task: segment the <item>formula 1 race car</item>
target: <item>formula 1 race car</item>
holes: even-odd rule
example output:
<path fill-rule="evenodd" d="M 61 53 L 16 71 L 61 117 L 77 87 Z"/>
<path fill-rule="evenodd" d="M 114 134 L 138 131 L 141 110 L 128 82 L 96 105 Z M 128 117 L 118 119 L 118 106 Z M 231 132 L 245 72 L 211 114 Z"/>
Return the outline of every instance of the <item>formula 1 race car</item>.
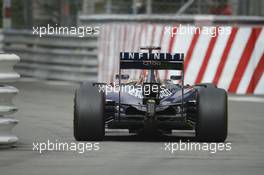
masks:
<path fill-rule="evenodd" d="M 151 51 L 161 49 L 158 47 L 149 47 L 140 49 L 147 49 L 149 52 L 120 52 L 120 60 L 119 73 L 116 77 L 119 84 L 92 83 L 88 82 L 81 84 L 80 88 L 76 90 L 74 101 L 74 136 L 77 141 L 88 141 L 103 140 L 105 135 L 105 128 L 112 129 L 128 129 L 130 133 L 143 133 L 149 131 L 157 131 L 163 134 L 170 134 L 174 130 L 194 130 L 198 141 L 215 142 L 224 142 L 227 136 L 227 94 L 225 90 L 217 88 L 215 85 L 207 83 L 190 86 L 191 85 L 184 85 L 184 54 L 180 53 L 154 53 Z M 146 73 L 145 77 L 141 77 L 136 81 L 129 81 L 129 75 L 121 74 L 122 69 L 135 69 L 144 70 Z M 181 75 L 171 75 L 169 80 L 161 80 L 156 73 L 159 70 L 176 70 L 181 71 Z M 108 92 L 105 90 L 109 87 L 115 89 Z"/>

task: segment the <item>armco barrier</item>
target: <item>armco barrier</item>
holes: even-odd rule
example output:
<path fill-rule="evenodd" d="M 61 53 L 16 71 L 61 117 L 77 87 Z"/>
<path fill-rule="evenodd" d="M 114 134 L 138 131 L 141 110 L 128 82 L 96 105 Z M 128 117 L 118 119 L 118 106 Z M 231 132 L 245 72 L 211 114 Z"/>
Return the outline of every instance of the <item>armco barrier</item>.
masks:
<path fill-rule="evenodd" d="M 264 94 L 264 78 L 263 74 L 264 66 L 264 18 L 260 17 L 247 17 L 243 16 L 239 17 L 215 16 L 166 16 L 154 15 L 150 16 L 142 15 L 136 16 L 130 15 L 98 16 L 100 15 L 83 16 L 81 15 L 78 22 L 82 25 L 101 24 L 101 36 L 99 42 L 98 57 L 99 55 L 99 81 L 105 81 L 109 82 L 114 81 L 114 76 L 117 72 L 118 68 L 119 51 L 139 51 L 139 47 L 152 45 L 157 46 L 161 46 L 161 52 L 181 52 L 185 53 L 185 84 L 193 84 L 205 82 L 212 82 L 219 87 L 227 90 L 231 93 L 244 94 Z M 226 35 L 217 35 L 215 38 L 205 34 L 178 34 L 171 36 L 166 31 L 166 27 L 178 27 L 182 23 L 185 29 L 188 25 L 206 27 L 211 26 L 218 27 L 231 28 L 230 34 Z M 169 78 L 170 75 L 178 72 L 170 71 L 159 71 L 161 78 Z M 129 71 L 132 78 L 138 77 L 141 71 Z"/>
<path fill-rule="evenodd" d="M 3 38 L 2 28 L 1 30 L 0 28 L 0 52 L 2 52 Z"/>
<path fill-rule="evenodd" d="M 17 80 L 20 77 L 18 73 L 14 72 L 13 67 L 16 63 L 20 60 L 18 56 L 14 54 L 10 54 L 0 53 L 0 146 L 5 145 L 10 145 L 16 142 L 18 139 L 12 132 L 13 127 L 18 123 L 18 121 L 10 116 L 12 114 L 17 111 L 17 108 L 12 102 L 13 97 L 18 93 L 18 89 L 14 87 L 6 85 L 8 82 L 12 82 Z"/>
<path fill-rule="evenodd" d="M 97 36 L 91 36 L 82 38 L 77 36 L 53 35 L 48 35 L 40 37 L 32 34 L 32 31 L 8 30 L 10 31 L 4 31 L 4 39 L 3 50 L 6 52 L 11 52 L 17 54 L 21 58 L 21 62 L 15 66 L 15 70 L 21 74 L 21 76 L 25 76 L 34 77 L 42 79 L 54 79 L 61 80 L 74 81 L 78 82 L 86 80 L 97 81 Z"/>

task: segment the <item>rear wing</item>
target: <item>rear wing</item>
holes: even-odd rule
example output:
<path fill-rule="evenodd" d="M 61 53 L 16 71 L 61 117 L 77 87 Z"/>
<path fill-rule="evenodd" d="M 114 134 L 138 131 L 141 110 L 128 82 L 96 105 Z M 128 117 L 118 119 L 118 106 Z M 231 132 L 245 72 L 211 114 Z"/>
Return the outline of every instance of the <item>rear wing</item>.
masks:
<path fill-rule="evenodd" d="M 184 53 L 160 53 L 130 52 L 120 52 L 120 69 L 143 69 L 158 70 L 162 70 L 166 69 L 171 70 L 183 70 L 184 57 Z"/>
<path fill-rule="evenodd" d="M 153 50 L 159 50 L 162 48 L 158 47 L 146 47 L 140 49 L 147 50 L 148 50 L 148 53 L 144 52 L 120 52 L 120 56 L 119 79 L 119 87 L 121 84 L 121 69 L 147 69 L 152 71 L 155 70 L 181 70 L 181 92 L 182 96 L 181 101 L 182 113 L 182 117 L 184 117 L 183 112 L 184 102 L 183 98 L 184 94 L 184 54 L 182 53 L 152 53 Z M 119 100 L 118 105 L 120 106 L 121 102 L 121 97 L 120 99 L 121 94 L 119 90 Z M 119 110 L 118 120 L 120 120 L 120 107 Z"/>

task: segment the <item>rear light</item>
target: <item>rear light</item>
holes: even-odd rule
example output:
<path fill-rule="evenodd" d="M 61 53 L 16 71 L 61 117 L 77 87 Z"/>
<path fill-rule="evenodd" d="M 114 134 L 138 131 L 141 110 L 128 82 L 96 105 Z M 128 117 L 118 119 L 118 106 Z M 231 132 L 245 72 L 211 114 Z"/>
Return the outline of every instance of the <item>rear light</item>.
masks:
<path fill-rule="evenodd" d="M 150 116 L 154 116 L 155 114 L 155 102 L 156 104 L 155 100 L 151 99 L 150 98 L 147 102 L 146 106 L 147 108 L 147 114 Z"/>

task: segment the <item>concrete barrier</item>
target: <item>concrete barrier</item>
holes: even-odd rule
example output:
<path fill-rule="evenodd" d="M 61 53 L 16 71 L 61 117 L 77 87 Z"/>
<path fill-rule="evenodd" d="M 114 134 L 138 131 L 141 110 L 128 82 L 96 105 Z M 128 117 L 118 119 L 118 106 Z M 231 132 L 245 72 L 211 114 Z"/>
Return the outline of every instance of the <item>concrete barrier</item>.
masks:
<path fill-rule="evenodd" d="M 101 25 L 101 35 L 99 39 L 99 47 L 98 51 L 99 63 L 99 68 L 98 75 L 99 81 L 114 81 L 114 74 L 116 74 L 118 69 L 118 59 L 120 51 L 139 51 L 139 47 L 149 45 L 161 46 L 163 52 L 181 52 L 185 53 L 185 83 L 192 84 L 206 82 L 211 82 L 222 88 L 227 89 L 230 93 L 245 94 L 264 94 L 264 78 L 263 74 L 264 66 L 264 57 L 263 53 L 264 47 L 264 17 L 234 16 L 193 15 L 79 15 L 79 25 Z M 182 25 L 184 29 L 188 26 L 205 27 L 213 26 L 218 27 L 231 28 L 230 34 L 213 37 L 202 34 L 177 34 L 170 36 L 167 31 L 167 27 L 178 27 Z M 177 73 L 172 71 L 160 71 L 161 78 L 167 78 L 172 74 Z M 135 78 L 139 76 L 140 71 L 130 71 L 131 78 Z"/>
<path fill-rule="evenodd" d="M 12 132 L 13 127 L 18 123 L 18 120 L 14 119 L 15 118 L 10 117 L 10 115 L 17 111 L 17 107 L 12 103 L 12 100 L 17 93 L 18 93 L 18 89 L 14 87 L 7 85 L 8 82 L 12 82 L 17 80 L 20 77 L 18 73 L 17 73 L 13 70 L 13 66 L 20 60 L 18 56 L 14 54 L 10 54 L 0 53 L 0 146 L 3 145 L 10 145 L 16 142 L 18 139 Z"/>

